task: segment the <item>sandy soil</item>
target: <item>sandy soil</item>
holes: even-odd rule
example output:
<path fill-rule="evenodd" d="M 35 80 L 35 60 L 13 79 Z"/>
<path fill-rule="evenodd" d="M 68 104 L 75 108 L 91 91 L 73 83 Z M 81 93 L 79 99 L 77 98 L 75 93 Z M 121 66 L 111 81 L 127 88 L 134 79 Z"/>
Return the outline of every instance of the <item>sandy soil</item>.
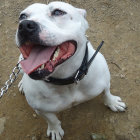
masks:
<path fill-rule="evenodd" d="M 64 128 L 65 132 L 64 140 L 90 140 L 90 135 L 92 132 L 104 134 L 109 140 L 140 140 L 140 13 L 140 0 L 75 0 L 70 0 L 72 5 L 86 9 L 88 14 L 86 19 L 89 21 L 90 27 L 87 33 L 89 35 L 89 39 L 96 48 L 103 39 L 105 42 L 104 46 L 101 51 L 107 59 L 112 77 L 111 84 L 112 82 L 111 90 L 113 94 L 121 96 L 126 103 L 128 107 L 127 111 L 123 113 L 115 113 L 111 111 L 103 105 L 102 95 L 92 100 L 65 111 L 58 114 L 59 118 L 62 122 L 62 127 Z M 24 96 L 20 95 L 18 90 L 17 85 L 21 77 L 20 77 L 9 90 L 7 94 L 0 100 L 0 118 L 6 121 L 0 121 L 0 128 L 4 123 L 4 130 L 1 128 L 0 140 L 49 140 L 46 136 L 46 130 L 47 126 L 45 122 L 41 117 L 37 116 L 27 103 Z M 18 23 L 18 16 L 21 10 L 30 4 L 37 2 L 47 3 L 45 0 L 0 0 L 0 88 L 8 78 L 8 77 L 16 63 L 19 55 L 19 51 L 15 44 L 15 34 Z"/>

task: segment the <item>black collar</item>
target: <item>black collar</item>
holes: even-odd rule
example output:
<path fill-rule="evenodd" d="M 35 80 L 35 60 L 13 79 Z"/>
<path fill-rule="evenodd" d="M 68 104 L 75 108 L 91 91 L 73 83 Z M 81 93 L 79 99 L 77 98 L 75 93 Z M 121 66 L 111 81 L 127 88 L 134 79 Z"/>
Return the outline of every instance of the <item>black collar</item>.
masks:
<path fill-rule="evenodd" d="M 88 70 L 92 62 L 102 46 L 104 42 L 105 41 L 102 41 L 93 55 L 89 61 L 88 60 L 88 42 L 87 40 L 86 46 L 85 55 L 83 59 L 82 63 L 79 69 L 71 76 L 67 78 L 62 79 L 51 77 L 50 77 L 46 80 L 45 81 L 45 82 L 57 85 L 66 85 L 76 83 L 84 78 L 85 74 L 86 76 L 88 72 Z"/>

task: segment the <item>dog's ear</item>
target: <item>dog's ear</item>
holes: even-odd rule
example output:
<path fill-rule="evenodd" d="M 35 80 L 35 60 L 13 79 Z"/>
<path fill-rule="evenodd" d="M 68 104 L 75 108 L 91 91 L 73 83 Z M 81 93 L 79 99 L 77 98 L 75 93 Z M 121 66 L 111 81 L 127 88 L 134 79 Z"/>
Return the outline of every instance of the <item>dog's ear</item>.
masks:
<path fill-rule="evenodd" d="M 85 18 L 86 18 L 87 13 L 85 9 L 83 9 L 77 8 L 78 12 Z"/>
<path fill-rule="evenodd" d="M 86 29 L 87 30 L 89 26 L 88 25 L 88 21 L 87 23 L 86 17 L 87 13 L 86 10 L 78 8 L 77 9 L 77 10 L 80 14 L 82 18 L 82 24 L 83 26 L 82 27 L 85 31 L 86 33 Z"/>

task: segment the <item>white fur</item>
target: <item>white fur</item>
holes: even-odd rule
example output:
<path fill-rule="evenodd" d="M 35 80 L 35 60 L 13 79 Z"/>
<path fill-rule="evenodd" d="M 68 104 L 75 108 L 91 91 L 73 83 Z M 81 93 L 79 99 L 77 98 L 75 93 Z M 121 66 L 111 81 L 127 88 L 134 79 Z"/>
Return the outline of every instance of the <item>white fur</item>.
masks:
<path fill-rule="evenodd" d="M 98 53 L 91 66 L 89 69 L 88 74 L 78 84 L 74 84 L 62 86 L 50 84 L 45 82 L 41 80 L 35 80 L 31 79 L 28 75 L 24 73 L 23 77 L 19 85 L 19 89 L 22 93 L 24 91 L 28 104 L 33 108 L 36 112 L 44 117 L 48 123 L 47 135 L 51 136 L 51 140 L 61 140 L 64 134 L 64 132 L 61 127 L 61 123 L 54 114 L 56 113 L 85 101 L 89 100 L 95 97 L 104 91 L 105 91 L 105 105 L 109 106 L 111 110 L 116 111 L 125 111 L 125 104 L 121 101 L 120 97 L 114 96 L 110 93 L 110 75 L 108 67 L 104 57 L 101 53 Z M 65 78 L 71 76 L 80 66 L 84 56 L 87 39 L 85 36 L 85 33 L 88 27 L 88 24 L 85 18 L 86 14 L 86 11 L 81 9 L 76 8 L 66 3 L 62 2 L 53 2 L 48 5 L 40 4 L 34 4 L 26 8 L 22 13 L 28 13 L 29 15 L 28 20 L 33 20 L 40 23 L 42 30 L 40 34 L 40 38 L 44 39 L 45 43 L 51 46 L 57 45 L 68 40 L 74 40 L 78 42 L 76 54 L 69 59 L 65 62 L 58 66 L 55 71 L 50 75 L 58 78 Z M 61 17 L 51 17 L 51 11 L 56 8 L 65 10 L 68 14 Z M 89 55 L 89 59 L 93 55 L 95 51 L 92 46 L 90 42 L 88 43 Z M 16 36 L 17 43 L 18 45 L 18 39 Z"/>

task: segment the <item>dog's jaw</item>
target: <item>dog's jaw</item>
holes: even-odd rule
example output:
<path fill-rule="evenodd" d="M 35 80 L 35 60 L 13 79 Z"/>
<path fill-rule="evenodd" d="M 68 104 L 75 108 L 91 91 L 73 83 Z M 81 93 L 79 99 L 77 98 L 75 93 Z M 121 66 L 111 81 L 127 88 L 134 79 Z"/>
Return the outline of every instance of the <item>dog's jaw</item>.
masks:
<path fill-rule="evenodd" d="M 24 58 L 20 63 L 22 67 L 22 68 L 25 72 L 25 73 L 29 74 L 30 77 L 36 80 L 41 80 L 45 78 L 45 76 L 51 75 L 49 74 L 53 72 L 58 65 L 60 65 L 69 59 L 75 54 L 77 47 L 77 43 L 74 41 L 67 41 L 57 46 L 41 46 L 30 44 L 31 43 L 21 46 L 20 49 L 22 54 Z"/>

